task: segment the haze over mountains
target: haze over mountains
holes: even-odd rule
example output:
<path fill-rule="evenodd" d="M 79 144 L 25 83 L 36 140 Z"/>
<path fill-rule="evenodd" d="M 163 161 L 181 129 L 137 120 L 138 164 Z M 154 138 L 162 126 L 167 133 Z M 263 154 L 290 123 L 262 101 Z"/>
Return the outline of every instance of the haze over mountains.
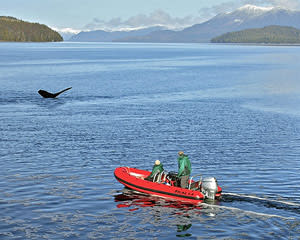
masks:
<path fill-rule="evenodd" d="M 160 27 L 154 27 L 140 30 L 128 31 L 108 32 L 99 30 L 99 31 L 82 32 L 72 37 L 69 41 L 83 41 L 106 42 L 171 42 L 175 43 L 210 42 L 211 39 L 224 33 L 242 30 L 252 28 L 260 28 L 271 25 L 290 26 L 300 29 L 300 11 L 291 10 L 277 7 L 259 7 L 252 5 L 246 5 L 232 12 L 219 14 L 208 21 L 191 26 L 180 31 L 168 30 L 164 30 Z"/>
<path fill-rule="evenodd" d="M 165 28 L 161 27 L 157 26 L 157 27 L 144 28 L 139 30 L 125 31 L 118 31 L 108 32 L 103 30 L 99 30 L 87 32 L 81 32 L 71 37 L 70 41 L 95 42 L 101 41 L 104 42 L 111 42 L 118 39 L 124 39 L 128 37 L 133 37 L 144 36 L 152 32 L 157 31 L 163 30 Z"/>

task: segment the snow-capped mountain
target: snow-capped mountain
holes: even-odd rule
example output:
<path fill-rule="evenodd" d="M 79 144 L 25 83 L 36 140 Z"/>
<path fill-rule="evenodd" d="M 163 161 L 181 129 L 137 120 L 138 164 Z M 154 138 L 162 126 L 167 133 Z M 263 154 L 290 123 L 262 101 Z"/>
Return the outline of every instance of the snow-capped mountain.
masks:
<path fill-rule="evenodd" d="M 275 7 L 268 7 L 270 8 L 263 7 L 259 7 L 252 5 L 246 5 L 242 7 L 237 9 L 236 11 L 227 13 L 222 13 L 218 15 L 214 18 L 208 22 L 220 19 L 220 21 L 222 21 L 227 20 L 225 21 L 229 23 L 231 22 L 234 24 L 240 24 L 246 21 L 254 20 L 275 9 L 273 8 Z"/>
<path fill-rule="evenodd" d="M 194 25 L 181 31 L 159 31 L 153 32 L 145 36 L 127 38 L 125 39 L 119 39 L 119 41 L 146 42 L 209 42 L 211 38 L 212 38 L 227 32 L 237 31 L 252 28 L 259 28 L 271 25 L 290 26 L 300 29 L 300 11 L 295 11 L 277 7 L 260 7 L 252 5 L 246 5 L 232 12 L 219 14 L 213 18 L 203 23 Z"/>
<path fill-rule="evenodd" d="M 239 8 L 234 12 L 237 13 L 241 13 L 243 15 L 247 15 L 251 17 L 259 16 L 274 9 L 277 9 L 274 7 L 261 7 L 253 5 L 248 4 Z"/>
<path fill-rule="evenodd" d="M 230 13 L 220 14 L 208 21 L 208 23 L 213 24 L 217 23 L 221 25 L 234 26 L 242 25 L 243 23 L 243 28 L 246 28 L 254 26 L 257 27 L 263 27 L 267 25 L 277 25 L 286 24 L 294 26 L 295 23 L 300 27 L 300 22 L 298 23 L 292 20 L 299 19 L 300 11 L 294 11 L 286 9 L 279 7 L 259 7 L 252 5 L 246 5 Z"/>

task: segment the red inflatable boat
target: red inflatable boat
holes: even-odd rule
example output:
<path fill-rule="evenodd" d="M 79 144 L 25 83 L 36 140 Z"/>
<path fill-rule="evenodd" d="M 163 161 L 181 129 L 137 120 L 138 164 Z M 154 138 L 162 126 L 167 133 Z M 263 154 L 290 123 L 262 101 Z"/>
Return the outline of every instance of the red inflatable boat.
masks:
<path fill-rule="evenodd" d="M 170 173 L 163 172 L 154 176 L 153 181 L 143 180 L 148 176 L 152 173 L 151 172 L 134 168 L 126 167 L 119 167 L 115 169 L 114 174 L 117 180 L 126 187 L 134 190 L 139 192 L 170 199 L 192 203 L 196 203 L 203 202 L 204 199 L 215 199 L 220 198 L 222 190 L 220 186 L 218 186 L 217 181 L 214 177 L 209 177 L 202 179 L 202 176 L 199 181 L 192 180 L 199 175 L 192 176 L 189 181 L 189 185 L 187 189 L 178 187 L 178 181 L 175 173 L 170 172 Z"/>

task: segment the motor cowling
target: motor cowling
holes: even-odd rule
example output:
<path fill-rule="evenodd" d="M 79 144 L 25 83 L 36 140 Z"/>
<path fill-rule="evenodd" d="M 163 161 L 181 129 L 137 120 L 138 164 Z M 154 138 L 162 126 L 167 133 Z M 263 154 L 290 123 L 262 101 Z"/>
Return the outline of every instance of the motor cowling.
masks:
<path fill-rule="evenodd" d="M 214 200 L 215 198 L 215 196 L 218 190 L 218 186 L 216 178 L 212 177 L 207 177 L 202 180 L 202 184 L 201 191 L 206 198 Z"/>

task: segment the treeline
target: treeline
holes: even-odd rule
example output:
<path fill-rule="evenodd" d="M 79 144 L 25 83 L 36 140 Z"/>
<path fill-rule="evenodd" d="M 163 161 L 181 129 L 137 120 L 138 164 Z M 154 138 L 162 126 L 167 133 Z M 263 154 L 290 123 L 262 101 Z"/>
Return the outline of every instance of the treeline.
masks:
<path fill-rule="evenodd" d="M 211 40 L 212 43 L 251 43 L 274 44 L 300 44 L 300 30 L 292 27 L 278 26 L 268 26 L 263 28 L 251 29 L 223 34 L 223 35 L 216 37 Z"/>
<path fill-rule="evenodd" d="M 43 42 L 64 41 L 60 34 L 46 26 L 38 23 L 31 23 L 16 19 L 17 18 L 0 16 L 0 41 L 26 42 Z"/>

